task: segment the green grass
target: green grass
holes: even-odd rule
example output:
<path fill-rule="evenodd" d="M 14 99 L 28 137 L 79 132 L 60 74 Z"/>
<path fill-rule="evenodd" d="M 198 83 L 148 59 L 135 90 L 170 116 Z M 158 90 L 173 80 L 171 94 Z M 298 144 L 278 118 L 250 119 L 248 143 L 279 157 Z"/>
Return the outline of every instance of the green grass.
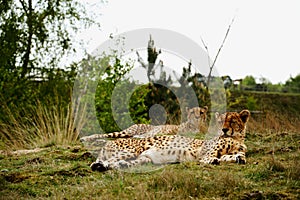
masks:
<path fill-rule="evenodd" d="M 0 149 L 5 150 L 0 152 L 0 199 L 149 199 L 300 199 L 300 123 L 299 112 L 300 108 L 299 95 L 252 93 L 246 93 L 245 97 L 252 95 L 257 99 L 257 108 L 265 113 L 252 115 L 248 124 L 246 143 L 248 148 L 246 165 L 224 164 L 217 166 L 194 163 L 185 163 L 169 165 L 160 168 L 150 165 L 134 170 L 138 172 L 147 171 L 146 173 L 133 173 L 112 170 L 104 173 L 92 172 L 89 166 L 94 160 L 95 151 L 89 151 L 77 141 L 78 133 L 83 124 L 84 116 L 74 115 L 70 107 L 65 114 L 54 108 L 46 108 L 38 104 L 35 111 L 36 115 L 28 124 L 22 124 L 17 117 L 11 115 L 11 125 L 0 124 Z M 23 154 L 16 154 L 11 150 L 42 147 L 41 151 Z M 242 101 L 235 105 L 240 105 L 232 110 L 246 108 Z M 197 138 L 204 138 L 204 135 L 198 135 Z M 74 131 L 74 127 L 78 128 L 80 124 L 78 131 Z M 75 126 L 74 121 L 80 122 Z"/>
<path fill-rule="evenodd" d="M 132 173 L 112 170 L 104 173 L 92 172 L 89 167 L 90 163 L 94 161 L 92 154 L 81 145 L 73 146 L 51 146 L 39 152 L 20 155 L 10 153 L 6 154 L 2 153 L 0 157 L 0 199 L 211 199 L 215 198 L 230 199 L 300 199 L 300 137 L 299 133 L 289 133 L 283 134 L 275 132 L 267 132 L 263 134 L 249 133 L 246 142 L 248 146 L 247 165 L 223 164 L 217 166 L 194 163 L 185 163 L 168 165 L 157 170 L 145 173 Z"/>

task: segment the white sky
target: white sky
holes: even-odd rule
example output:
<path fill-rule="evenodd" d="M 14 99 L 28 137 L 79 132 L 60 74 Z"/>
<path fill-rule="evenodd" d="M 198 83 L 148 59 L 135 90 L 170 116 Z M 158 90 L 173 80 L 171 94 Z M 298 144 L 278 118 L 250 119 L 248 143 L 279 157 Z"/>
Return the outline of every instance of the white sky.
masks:
<path fill-rule="evenodd" d="M 236 16 L 235 20 L 225 44 L 220 54 L 216 64 L 217 70 L 220 75 L 230 75 L 233 79 L 242 78 L 248 75 L 252 75 L 257 78 L 264 77 L 273 83 L 284 82 L 291 76 L 295 76 L 300 73 L 300 1 L 298 0 L 226 0 L 212 0 L 208 1 L 198 0 L 187 0 L 183 1 L 173 0 L 109 0 L 104 4 L 94 8 L 94 12 L 98 12 L 102 15 L 97 19 L 101 25 L 101 31 L 93 28 L 83 32 L 77 38 L 82 39 L 86 42 L 87 52 L 91 53 L 94 50 L 103 42 L 108 39 L 112 32 L 114 35 L 140 28 L 160 28 L 175 31 L 188 37 L 201 45 L 201 36 L 208 45 L 211 57 L 215 56 L 233 16 Z M 97 0 L 85 0 L 89 2 L 97 2 Z"/>

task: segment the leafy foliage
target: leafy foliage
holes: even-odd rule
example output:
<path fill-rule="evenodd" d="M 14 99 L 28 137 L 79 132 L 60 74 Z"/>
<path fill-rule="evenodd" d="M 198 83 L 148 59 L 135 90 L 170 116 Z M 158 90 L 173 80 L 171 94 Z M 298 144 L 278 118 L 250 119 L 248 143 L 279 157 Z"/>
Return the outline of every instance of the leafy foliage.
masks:
<path fill-rule="evenodd" d="M 147 109 L 144 102 L 145 100 L 145 96 L 148 91 L 146 87 L 141 87 L 135 83 L 129 80 L 125 75 L 132 69 L 132 65 L 127 62 L 124 64 L 122 64 L 120 59 L 114 56 L 110 57 L 111 66 L 108 62 L 108 66 L 106 66 L 104 71 L 100 75 L 100 79 L 98 83 L 96 91 L 95 98 L 96 115 L 102 129 L 106 132 L 111 132 L 120 130 L 120 127 L 126 128 L 134 123 L 147 123 Z"/>
<path fill-rule="evenodd" d="M 21 0 L 17 1 L 1 1 L 0 12 L 0 52 L 1 56 L 0 61 L 0 97 L 1 103 L 11 109 L 16 108 L 25 108 L 34 105 L 38 98 L 41 103 L 57 102 L 53 97 L 62 99 L 66 106 L 70 101 L 71 86 L 75 76 L 75 68 L 71 67 L 61 71 L 57 66 L 62 56 L 72 51 L 73 36 L 80 26 L 88 26 L 92 21 L 88 16 L 84 8 L 78 1 L 70 0 L 50 0 L 44 1 Z M 1 108 L 0 113 L 0 121 L 7 120 L 6 115 Z M 14 111 L 18 114 L 19 110 Z"/>
<path fill-rule="evenodd" d="M 0 81 L 0 133 L 1 143 L 8 147 L 25 148 L 36 146 L 37 140 L 48 142 L 50 139 L 57 143 L 74 142 L 77 138 L 80 127 L 75 130 L 74 121 L 76 117 L 72 113 L 73 109 L 70 105 L 72 93 L 72 89 L 77 72 L 77 68 L 76 64 L 70 66 L 63 69 L 58 68 L 58 64 L 63 56 L 73 51 L 73 36 L 79 28 L 89 26 L 92 21 L 82 4 L 75 0 L 52 0 L 42 1 L 24 0 L 10 1 L 1 1 L 0 6 Z"/>
<path fill-rule="evenodd" d="M 300 93 L 300 74 L 295 77 L 294 78 L 292 77 L 288 80 L 287 80 L 285 84 L 286 88 L 285 89 L 290 92 L 296 92 Z"/>
<path fill-rule="evenodd" d="M 176 77 L 179 84 L 179 86 L 173 84 L 173 80 L 171 76 L 166 73 L 163 63 L 164 62 L 160 60 L 157 64 L 158 57 L 162 52 L 161 50 L 157 51 L 155 46 L 154 41 L 151 36 L 148 42 L 147 53 L 147 59 L 148 63 L 144 62 L 137 51 L 138 60 L 142 67 L 146 69 L 149 82 L 148 87 L 150 91 L 146 97 L 146 104 L 149 110 L 151 106 L 157 104 L 161 105 L 165 109 L 167 116 L 166 123 L 171 124 L 177 124 L 181 122 L 181 118 L 184 116 L 181 109 L 186 107 L 193 106 L 202 106 L 206 105 L 209 106 L 209 93 L 206 86 L 206 82 L 205 78 L 202 74 L 198 73 L 192 73 L 191 68 L 192 64 L 193 63 L 189 62 L 187 67 L 183 67 L 182 77 Z M 159 67 L 160 70 L 155 71 Z M 156 78 L 158 72 L 160 73 Z"/>
<path fill-rule="evenodd" d="M 79 22 L 85 25 L 91 24 L 92 20 L 85 16 L 88 16 L 83 6 L 78 1 L 70 0 L 51 0 L 43 1 L 22 0 L 18 1 L 6 1 L 0 8 L 0 38 L 1 52 L 0 67 L 19 74 L 21 78 L 37 75 L 36 71 L 46 66 L 49 68 L 56 67 L 59 60 L 63 55 L 72 49 L 72 36 L 78 29 Z"/>
<path fill-rule="evenodd" d="M 126 115 L 130 114 L 129 113 L 125 111 L 123 112 L 117 109 L 123 108 L 122 103 L 123 105 L 124 101 L 118 97 L 114 98 L 114 101 L 117 103 L 120 99 L 121 101 L 113 112 L 112 107 L 112 95 L 115 88 L 115 85 L 107 80 L 104 80 L 99 83 L 97 88 L 95 101 L 96 111 L 97 117 L 101 127 L 105 132 L 112 132 L 120 130 L 120 129 L 114 118 L 114 114 Z M 127 93 L 119 93 L 119 95 L 126 95 L 121 97 L 126 98 Z M 130 87 L 129 82 L 128 83 L 127 87 Z M 119 119 L 119 116 L 116 117 Z M 124 85 L 123 90 L 125 86 L 126 85 Z"/>
<path fill-rule="evenodd" d="M 255 78 L 252 76 L 246 76 L 243 80 L 243 85 L 248 86 L 252 86 L 256 84 Z"/>

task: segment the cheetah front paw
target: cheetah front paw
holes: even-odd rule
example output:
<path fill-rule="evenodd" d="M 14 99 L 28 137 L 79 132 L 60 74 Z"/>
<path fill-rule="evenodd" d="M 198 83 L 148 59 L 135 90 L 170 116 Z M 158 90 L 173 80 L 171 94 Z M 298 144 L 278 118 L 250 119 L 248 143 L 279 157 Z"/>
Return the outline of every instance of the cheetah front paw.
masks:
<path fill-rule="evenodd" d="M 211 158 L 210 164 L 217 165 L 221 164 L 220 163 L 220 160 L 217 158 L 213 158 L 212 160 Z"/>
<path fill-rule="evenodd" d="M 103 172 L 108 170 L 109 168 L 106 166 L 101 162 L 95 162 L 90 165 L 90 166 L 92 170 L 92 171 L 96 171 Z"/>
<path fill-rule="evenodd" d="M 236 163 L 239 164 L 246 164 L 246 160 L 244 156 L 237 156 L 236 159 Z"/>

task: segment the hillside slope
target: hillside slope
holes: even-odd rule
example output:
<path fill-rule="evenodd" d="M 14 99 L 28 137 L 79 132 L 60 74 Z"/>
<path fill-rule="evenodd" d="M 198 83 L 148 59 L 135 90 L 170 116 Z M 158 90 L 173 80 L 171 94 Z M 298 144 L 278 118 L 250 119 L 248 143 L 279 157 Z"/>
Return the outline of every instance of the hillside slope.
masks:
<path fill-rule="evenodd" d="M 252 120 L 250 121 L 249 128 L 253 129 L 266 130 L 264 129 L 279 131 L 289 131 L 300 132 L 300 94 L 276 93 L 253 92 L 247 91 L 234 91 L 227 94 L 228 110 L 234 110 L 238 111 L 246 108 L 252 111 Z"/>

